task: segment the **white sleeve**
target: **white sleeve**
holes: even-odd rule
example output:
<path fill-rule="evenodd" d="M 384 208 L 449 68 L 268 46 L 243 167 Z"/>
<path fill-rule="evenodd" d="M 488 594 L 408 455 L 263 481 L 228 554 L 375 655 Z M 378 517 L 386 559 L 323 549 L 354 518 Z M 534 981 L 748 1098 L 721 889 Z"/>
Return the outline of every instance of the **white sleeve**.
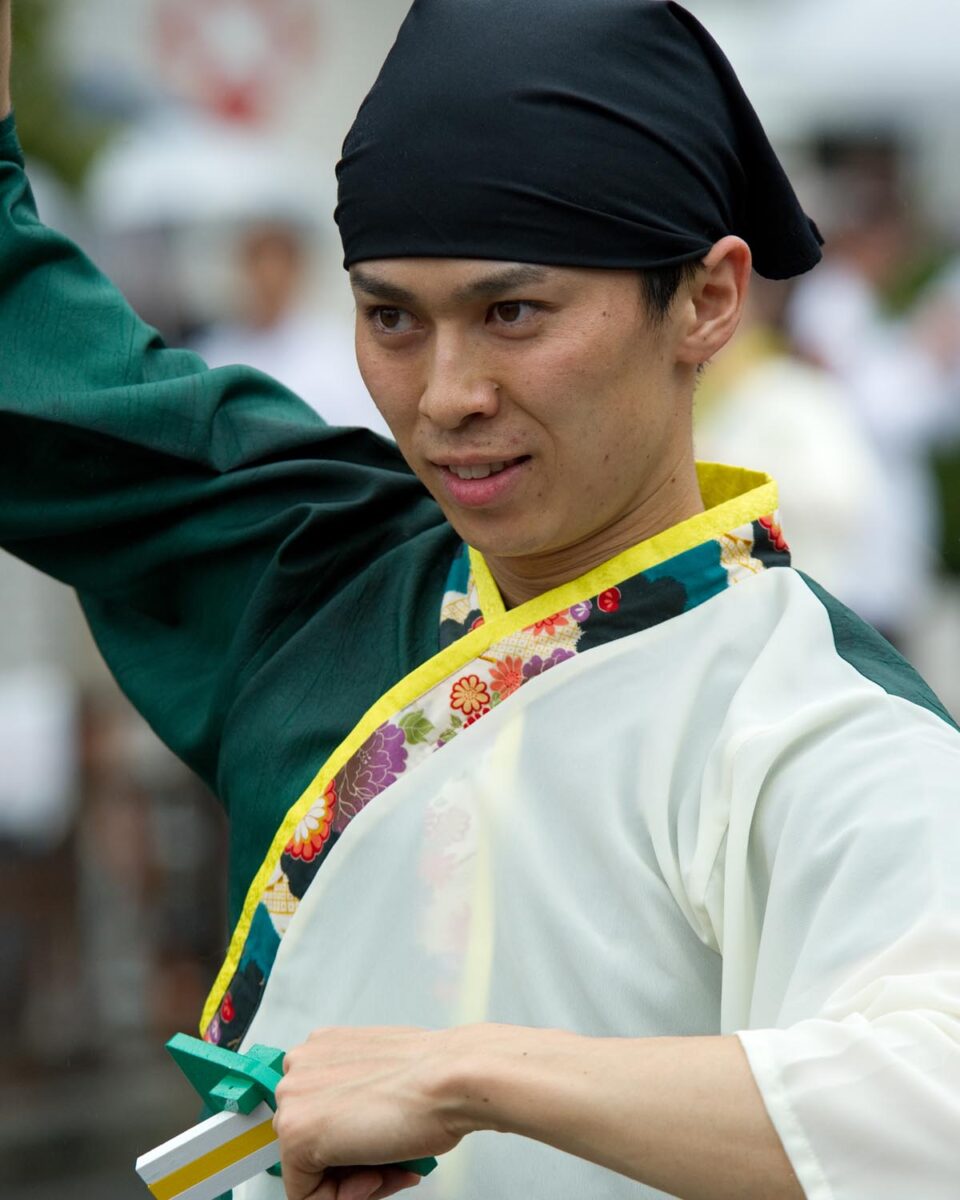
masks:
<path fill-rule="evenodd" d="M 809 716 L 803 736 L 785 739 L 769 729 L 742 748 L 741 783 L 758 785 L 741 818 L 733 810 L 722 874 L 726 903 L 722 905 L 724 967 L 735 1023 L 763 1099 L 807 1197 L 816 1200 L 954 1200 L 960 1195 L 960 736 L 945 722 L 906 700 L 883 694 L 864 709 L 837 696 L 835 713 Z"/>

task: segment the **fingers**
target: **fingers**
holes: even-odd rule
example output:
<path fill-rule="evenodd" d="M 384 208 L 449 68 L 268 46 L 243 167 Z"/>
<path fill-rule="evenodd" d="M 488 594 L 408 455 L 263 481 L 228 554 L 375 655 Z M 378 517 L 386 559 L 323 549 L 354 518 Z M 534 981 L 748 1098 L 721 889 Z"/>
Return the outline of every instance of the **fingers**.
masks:
<path fill-rule="evenodd" d="M 336 1168 L 326 1174 L 323 1182 L 314 1194 L 310 1195 L 306 1200 L 384 1200 L 421 1182 L 420 1176 L 397 1168 L 385 1166 L 365 1168 Z"/>
<path fill-rule="evenodd" d="M 335 1179 L 331 1179 L 322 1166 L 305 1165 L 297 1161 L 289 1154 L 281 1154 L 282 1179 L 287 1200 L 338 1200 Z M 328 1189 L 332 1182 L 333 1190 Z M 278 1123 L 275 1117 L 274 1126 Z"/>
<path fill-rule="evenodd" d="M 399 1192 L 417 1186 L 422 1178 L 414 1173 L 393 1167 L 336 1168 L 328 1169 L 319 1175 L 315 1172 L 305 1173 L 288 1164 L 283 1168 L 283 1179 L 288 1200 L 386 1200 Z"/>
<path fill-rule="evenodd" d="M 379 1169 L 369 1168 L 361 1168 L 343 1176 L 335 1193 L 330 1193 L 338 1200 L 369 1200 L 380 1191 L 384 1182 L 383 1174 Z"/>
<path fill-rule="evenodd" d="M 330 1192 L 327 1186 L 328 1181 L 323 1178 L 322 1174 L 304 1172 L 295 1168 L 292 1164 L 285 1162 L 282 1165 L 282 1178 L 287 1200 L 336 1200 L 336 1191 Z"/>
<path fill-rule="evenodd" d="M 422 1180 L 420 1176 L 408 1171 L 403 1171 L 396 1168 L 385 1168 L 383 1172 L 384 1176 L 383 1186 L 373 1193 L 369 1200 L 385 1200 L 401 1191 L 417 1186 Z"/>
<path fill-rule="evenodd" d="M 284 1105 L 280 1090 L 283 1086 L 282 1081 L 277 1089 L 278 1107 L 273 1119 L 273 1126 L 279 1138 L 281 1154 L 281 1174 L 287 1200 L 338 1200 L 337 1183 L 339 1177 L 334 1173 L 328 1172 L 326 1164 L 317 1159 L 311 1139 L 303 1134 L 302 1123 L 294 1120 L 294 1115 Z"/>

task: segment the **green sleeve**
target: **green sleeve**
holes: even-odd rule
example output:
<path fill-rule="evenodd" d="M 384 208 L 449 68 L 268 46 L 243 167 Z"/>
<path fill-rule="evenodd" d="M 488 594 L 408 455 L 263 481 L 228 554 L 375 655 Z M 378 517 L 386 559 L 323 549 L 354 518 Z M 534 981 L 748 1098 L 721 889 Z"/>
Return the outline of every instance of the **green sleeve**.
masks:
<path fill-rule="evenodd" d="M 210 369 L 193 353 L 168 348 L 74 245 L 38 222 L 11 117 L 0 123 L 0 545 L 77 589 L 100 649 L 124 690 L 165 741 L 216 788 L 220 740 L 233 696 L 269 652 L 314 618 L 328 600 L 403 543 L 439 526 L 441 517 L 392 444 L 363 430 L 332 429 L 282 386 L 256 371 L 240 368 Z"/>

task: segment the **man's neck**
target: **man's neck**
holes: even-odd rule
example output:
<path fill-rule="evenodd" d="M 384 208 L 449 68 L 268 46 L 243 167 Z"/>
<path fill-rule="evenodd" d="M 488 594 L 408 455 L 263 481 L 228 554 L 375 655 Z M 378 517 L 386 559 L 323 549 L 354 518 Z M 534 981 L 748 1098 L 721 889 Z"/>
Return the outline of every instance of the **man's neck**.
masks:
<path fill-rule="evenodd" d="M 578 543 L 552 551 L 526 557 L 504 558 L 486 555 L 485 560 L 497 584 L 506 607 L 512 608 L 582 575 L 628 549 L 705 510 L 692 459 L 666 477 L 637 507 Z"/>

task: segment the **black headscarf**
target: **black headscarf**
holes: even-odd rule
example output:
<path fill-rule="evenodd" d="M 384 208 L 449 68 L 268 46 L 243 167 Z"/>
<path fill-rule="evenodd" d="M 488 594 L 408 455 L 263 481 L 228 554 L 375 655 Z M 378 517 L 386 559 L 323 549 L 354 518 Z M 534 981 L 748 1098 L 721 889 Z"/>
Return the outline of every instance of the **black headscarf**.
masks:
<path fill-rule="evenodd" d="M 339 202 L 336 214 L 348 266 L 363 260 L 399 257 L 459 257 L 611 268 L 654 268 L 701 258 L 726 234 L 737 234 L 750 244 L 758 273 L 783 279 L 807 271 L 819 261 L 822 238 L 802 209 L 752 107 L 722 51 L 694 17 L 678 4 L 661 0 L 416 0 L 346 140 L 338 170 Z"/>

